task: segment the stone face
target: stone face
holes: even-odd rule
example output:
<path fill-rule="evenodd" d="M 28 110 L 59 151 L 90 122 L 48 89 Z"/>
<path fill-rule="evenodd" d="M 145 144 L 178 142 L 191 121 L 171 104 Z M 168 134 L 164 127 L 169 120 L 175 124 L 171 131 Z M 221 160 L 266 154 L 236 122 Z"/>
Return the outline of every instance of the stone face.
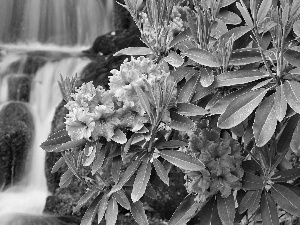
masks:
<path fill-rule="evenodd" d="M 34 128 L 32 117 L 27 107 L 23 103 L 19 102 L 13 102 L 3 107 L 0 113 L 0 172 L 0 186 L 8 185 L 16 182 L 20 180 L 22 176 L 22 172 L 24 171 L 24 165 L 33 134 Z"/>
<path fill-rule="evenodd" d="M 25 102 L 29 102 L 30 96 L 30 94 L 31 80 L 29 76 L 22 74 L 12 74 L 10 75 L 9 76 L 8 84 L 9 88 L 9 94 L 8 96 L 9 100 L 20 101 Z"/>

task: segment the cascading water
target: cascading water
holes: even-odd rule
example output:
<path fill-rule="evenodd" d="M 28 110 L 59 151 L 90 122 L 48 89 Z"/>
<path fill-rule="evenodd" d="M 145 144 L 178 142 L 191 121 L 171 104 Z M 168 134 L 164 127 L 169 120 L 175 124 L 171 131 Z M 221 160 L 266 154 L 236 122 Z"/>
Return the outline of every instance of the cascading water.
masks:
<path fill-rule="evenodd" d="M 80 50 L 84 49 L 83 45 L 91 44 L 96 37 L 110 30 L 109 15 L 112 11 L 112 0 L 91 0 L 85 1 L 77 0 L 0 0 L 0 44 L 0 68 L 0 113 L 11 100 L 18 101 L 18 99 L 11 99 L 10 94 L 11 86 L 10 81 L 13 76 L 22 76 L 23 68 L 19 65 L 25 62 L 29 54 L 44 51 L 43 57 L 50 52 L 52 57 L 45 62 L 30 79 L 31 85 L 30 98 L 29 102 L 23 102 L 32 116 L 34 124 L 34 137 L 31 141 L 31 149 L 28 153 L 21 180 L 7 184 L 0 181 L 0 225 L 23 224 L 18 222 L 18 215 L 42 215 L 48 193 L 44 169 L 45 165 L 45 152 L 38 146 L 48 138 L 55 109 L 62 99 L 57 82 L 60 78 L 60 74 L 64 77 L 80 74 L 84 67 L 91 61 L 87 58 L 79 57 Z M 11 68 L 18 64 L 20 70 L 12 72 Z M 53 51 L 59 51 L 59 56 L 55 58 Z M 76 45 L 76 48 L 66 47 L 62 45 Z M 1 193 L 1 185 L 4 189 Z M 61 45 L 60 47 L 53 46 Z"/>

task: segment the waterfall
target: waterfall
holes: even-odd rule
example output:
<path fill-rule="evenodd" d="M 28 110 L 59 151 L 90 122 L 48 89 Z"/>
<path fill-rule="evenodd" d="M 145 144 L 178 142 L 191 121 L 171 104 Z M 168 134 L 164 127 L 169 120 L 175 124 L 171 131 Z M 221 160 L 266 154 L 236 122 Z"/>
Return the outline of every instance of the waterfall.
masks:
<path fill-rule="evenodd" d="M 38 220 L 42 217 L 42 213 L 45 206 L 47 196 L 49 196 L 45 174 L 45 152 L 38 146 L 45 141 L 50 133 L 51 125 L 56 108 L 62 99 L 57 82 L 62 77 L 80 75 L 84 67 L 90 62 L 88 58 L 81 56 L 80 52 L 92 44 L 96 37 L 111 30 L 111 21 L 113 0 L 0 0 L 0 115 L 10 103 L 21 104 L 22 108 L 25 108 L 32 117 L 34 129 L 30 147 L 22 170 L 21 179 L 14 181 L 13 176 L 15 175 L 14 168 L 11 168 L 11 183 L 1 183 L 2 175 L 0 170 L 0 225 L 23 224 L 25 220 L 30 221 L 30 215 L 34 215 Z M 23 78 L 29 81 L 30 96 L 29 100 L 20 99 L 19 92 L 11 93 L 14 84 L 13 80 Z M 24 73 L 27 60 L 36 55 L 43 61 L 33 74 Z M 32 224 L 31 221 L 24 224 Z"/>

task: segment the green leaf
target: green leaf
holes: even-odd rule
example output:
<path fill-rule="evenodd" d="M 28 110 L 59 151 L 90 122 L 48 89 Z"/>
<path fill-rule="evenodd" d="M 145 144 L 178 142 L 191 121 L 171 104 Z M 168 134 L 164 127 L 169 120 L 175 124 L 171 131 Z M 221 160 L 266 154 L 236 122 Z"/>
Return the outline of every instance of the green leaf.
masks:
<path fill-rule="evenodd" d="M 160 151 L 158 154 L 166 160 L 168 161 L 179 168 L 191 171 L 201 171 L 205 166 L 200 160 L 189 155 L 183 152 L 172 150 L 163 150 L 165 151 Z"/>
<path fill-rule="evenodd" d="M 290 146 L 293 152 L 297 154 L 295 155 L 299 155 L 300 149 L 300 137 L 299 139 L 300 135 L 300 121 L 298 121 L 297 125 L 294 132 L 293 136 L 291 140 Z"/>
<path fill-rule="evenodd" d="M 221 20 L 226 24 L 231 24 L 236 25 L 241 23 L 242 21 L 240 17 L 236 14 L 230 11 L 224 10 L 222 10 L 218 13 L 217 18 Z"/>
<path fill-rule="evenodd" d="M 185 116 L 195 116 L 208 114 L 208 111 L 203 108 L 193 104 L 189 103 L 178 103 L 177 106 L 177 112 L 182 115 Z"/>
<path fill-rule="evenodd" d="M 268 13 L 272 5 L 272 1 L 268 0 L 263 0 L 260 5 L 260 7 L 257 14 L 257 24 L 261 24 L 263 21 L 264 20 L 265 20 Z"/>
<path fill-rule="evenodd" d="M 112 177 L 115 183 L 117 183 L 119 181 L 120 175 L 122 164 L 122 160 L 121 156 L 116 156 L 118 157 L 114 157 L 112 161 L 112 165 L 111 170 Z"/>
<path fill-rule="evenodd" d="M 295 168 L 286 170 L 281 171 L 277 171 L 271 178 L 273 182 L 285 182 L 291 180 L 293 180 L 299 177 L 300 177 L 300 168 Z"/>
<path fill-rule="evenodd" d="M 278 184 L 274 184 L 270 190 L 271 190 L 271 194 L 277 204 L 286 211 L 291 214 L 296 216 L 300 216 L 300 197 L 288 188 L 282 185 Z"/>
<path fill-rule="evenodd" d="M 262 61 L 261 55 L 259 50 L 255 48 L 242 48 L 244 49 L 240 49 L 233 51 L 230 57 L 229 65 L 238 66 L 246 65 Z"/>
<path fill-rule="evenodd" d="M 239 26 L 230 30 L 226 33 L 220 37 L 220 41 L 224 42 L 222 43 L 227 43 L 230 38 L 232 37 L 236 40 L 251 30 L 252 29 L 248 26 Z"/>
<path fill-rule="evenodd" d="M 153 54 L 152 50 L 150 48 L 144 47 L 129 47 L 124 49 L 123 49 L 115 53 L 114 56 L 126 55 L 130 55 L 134 56 L 139 55 L 149 55 Z"/>
<path fill-rule="evenodd" d="M 96 156 L 96 147 L 95 145 L 91 146 L 90 145 L 86 145 L 86 149 L 87 148 L 91 147 L 92 149 L 90 153 L 87 153 L 89 154 L 85 156 L 83 162 L 84 160 L 83 165 L 83 166 L 88 167 L 86 166 L 90 166 L 93 162 Z M 90 150 L 86 151 L 89 152 L 89 151 Z"/>
<path fill-rule="evenodd" d="M 247 118 L 260 103 L 267 92 L 267 89 L 258 89 L 260 90 L 253 91 L 246 93 L 235 99 L 229 104 L 225 111 L 219 118 L 218 122 L 218 126 L 222 129 L 228 129 L 236 126 Z"/>
<path fill-rule="evenodd" d="M 163 182 L 169 186 L 169 180 L 168 173 L 164 167 L 158 159 L 154 158 L 153 159 L 153 164 L 155 168 L 157 174 Z"/>
<path fill-rule="evenodd" d="M 167 55 L 169 56 L 164 57 L 164 60 L 168 63 L 174 67 L 177 67 L 175 68 L 182 66 L 182 65 L 184 62 L 184 60 L 180 55 L 173 51 L 172 51 Z"/>
<path fill-rule="evenodd" d="M 289 49 L 287 49 L 286 51 L 285 49 L 283 56 L 286 61 L 292 65 L 296 67 L 300 67 L 300 52 Z"/>
<path fill-rule="evenodd" d="M 131 166 L 128 166 L 121 178 L 119 182 L 113 186 L 111 190 L 108 194 L 109 195 L 110 195 L 115 192 L 120 190 L 124 185 L 131 177 L 136 171 L 138 168 L 141 162 L 142 157 L 138 157 L 137 159 L 133 160 L 132 161 L 130 165 Z"/>
<path fill-rule="evenodd" d="M 261 205 L 260 210 L 261 208 L 261 214 L 262 220 L 264 225 L 279 225 L 279 219 L 277 209 L 275 203 L 273 199 L 269 193 L 265 191 L 264 190 L 261 199 Z"/>
<path fill-rule="evenodd" d="M 269 76 L 268 74 L 259 71 L 243 70 L 239 70 L 235 71 L 232 71 L 223 73 L 217 76 L 216 77 L 216 86 L 218 87 L 227 86 L 231 86 L 239 84 L 244 84 L 252 82 Z"/>
<path fill-rule="evenodd" d="M 148 98 L 143 90 L 138 86 L 134 86 L 134 88 L 138 96 L 139 100 L 141 104 L 141 105 L 150 118 L 151 121 L 153 121 L 153 117 L 152 112 L 150 107 L 150 103 L 148 99 Z M 124 144 L 123 142 L 122 144 Z"/>
<path fill-rule="evenodd" d="M 274 102 L 274 94 L 265 99 L 259 106 L 256 111 L 255 116 L 254 124 L 253 125 L 253 131 L 257 146 L 260 147 L 264 146 L 271 138 L 273 135 L 275 131 L 277 124 Z"/>
<path fill-rule="evenodd" d="M 210 199 L 202 208 L 197 214 L 198 216 L 199 214 L 199 220 L 201 225 L 218 225 L 217 223 L 213 223 L 213 222 L 217 222 L 219 218 L 217 206 L 217 202 L 215 196 L 212 196 Z M 217 220 L 213 219 L 216 218 Z"/>
<path fill-rule="evenodd" d="M 195 123 L 190 119 L 184 116 L 182 116 L 172 111 L 170 111 L 171 119 L 170 127 L 176 130 L 183 131 L 189 131 L 194 130 L 195 127 Z"/>
<path fill-rule="evenodd" d="M 252 90 L 247 87 L 246 88 L 242 88 L 236 91 L 232 92 L 231 93 L 226 95 L 220 99 L 216 101 L 213 105 L 208 108 L 211 115 L 217 114 L 221 114 L 224 113 L 229 104 L 235 99 L 248 92 Z"/>
<path fill-rule="evenodd" d="M 294 111 L 300 114 L 300 83 L 296 81 L 290 81 L 286 80 L 284 84 L 284 93 L 286 97 L 288 103 Z"/>
<path fill-rule="evenodd" d="M 72 171 L 73 175 L 75 175 L 80 181 L 81 179 L 77 172 L 77 169 L 74 164 L 73 161 L 75 161 L 73 157 L 74 156 L 70 156 L 72 157 L 71 159 L 69 158 L 70 154 L 63 154 L 63 158 L 64 158 L 67 165 L 68 165 L 68 169 Z"/>
<path fill-rule="evenodd" d="M 221 8 L 229 5 L 235 2 L 237 0 L 221 0 L 220 3 L 219 7 Z"/>
<path fill-rule="evenodd" d="M 80 208 L 90 200 L 98 191 L 99 190 L 88 189 L 86 192 L 79 200 L 76 207 L 73 209 L 73 213 L 78 212 Z"/>
<path fill-rule="evenodd" d="M 108 198 L 107 194 L 103 194 L 103 197 L 101 199 L 99 203 L 98 210 L 98 223 L 100 223 L 102 219 L 103 218 L 107 208 L 108 202 Z"/>
<path fill-rule="evenodd" d="M 68 134 L 68 132 L 64 129 L 62 129 L 52 134 L 48 137 L 47 141 L 43 142 L 40 147 L 44 150 L 48 152 L 59 152 L 67 150 L 73 148 L 77 147 L 82 146 L 87 143 L 87 140 L 83 139 L 77 140 L 71 140 L 71 139 Z"/>
<path fill-rule="evenodd" d="M 208 68 L 202 68 L 199 70 L 200 76 L 200 82 L 203 87 L 209 87 L 214 81 L 215 77 L 212 70 Z"/>
<path fill-rule="evenodd" d="M 106 147 L 102 148 L 102 144 L 98 143 L 96 145 L 96 158 L 93 163 L 92 167 L 92 171 L 91 172 L 93 176 L 99 169 L 100 169 L 103 164 L 105 157 L 106 151 Z"/>
<path fill-rule="evenodd" d="M 175 78 L 173 79 L 177 82 L 181 81 L 184 77 L 191 76 L 192 76 L 198 72 L 191 67 L 181 67 L 171 72 L 171 76 Z"/>
<path fill-rule="evenodd" d="M 235 201 L 232 193 L 226 198 L 222 198 L 220 193 L 217 196 L 217 205 L 218 213 L 223 225 L 232 225 L 235 217 Z"/>
<path fill-rule="evenodd" d="M 215 90 L 215 85 L 213 84 L 208 87 L 203 87 L 200 82 L 199 82 L 195 90 L 195 92 L 191 100 L 191 102 L 193 102 L 197 101 L 210 94 Z"/>
<path fill-rule="evenodd" d="M 154 146 L 158 149 L 162 149 L 171 148 L 171 149 L 175 148 L 184 147 L 188 145 L 188 143 L 183 141 L 175 140 L 171 140 L 169 141 L 159 142 Z"/>
<path fill-rule="evenodd" d="M 135 179 L 132 192 L 131 194 L 131 198 L 133 202 L 137 202 L 144 194 L 147 186 L 147 184 L 150 178 L 151 172 L 152 166 L 151 168 L 151 163 L 149 162 L 149 158 L 147 157 L 143 162 L 139 169 L 135 178 Z"/>
<path fill-rule="evenodd" d="M 197 63 L 198 63 L 201 65 L 207 66 L 210 67 L 220 67 L 221 65 L 217 60 L 215 56 L 211 53 L 205 50 L 196 48 L 192 48 L 194 49 L 190 49 L 182 54 L 188 57 Z"/>
<path fill-rule="evenodd" d="M 138 201 L 134 203 L 131 203 L 131 213 L 135 220 L 139 225 L 149 225 L 146 214 L 145 213 L 143 206 L 143 203 L 140 201 Z"/>
<path fill-rule="evenodd" d="M 293 25 L 293 30 L 295 34 L 299 37 L 300 37 L 300 19 L 299 19 L 295 21 Z"/>
<path fill-rule="evenodd" d="M 118 205 L 116 200 L 114 199 L 116 198 L 111 198 L 108 203 L 106 212 L 105 217 L 106 221 L 106 225 L 115 225 L 116 221 L 117 221 L 118 209 Z"/>
<path fill-rule="evenodd" d="M 183 103 L 189 103 L 192 98 L 196 89 L 198 83 L 200 79 L 200 76 L 197 72 L 197 74 L 192 77 L 192 78 L 187 81 L 181 90 L 178 96 L 177 101 Z"/>
<path fill-rule="evenodd" d="M 243 18 L 248 26 L 252 28 L 254 27 L 252 19 L 248 11 L 248 10 L 245 5 L 243 1 L 241 0 L 241 3 L 238 3 L 237 1 L 236 5 L 239 10 L 241 13 L 243 17 Z"/>
<path fill-rule="evenodd" d="M 276 89 L 274 102 L 276 115 L 277 120 L 280 122 L 283 120 L 286 114 L 287 106 L 287 101 L 285 97 L 284 90 L 284 85 L 281 85 L 276 88 Z"/>
<path fill-rule="evenodd" d="M 296 114 L 290 118 L 287 123 L 279 138 L 277 142 L 277 151 L 280 153 L 284 152 L 286 149 L 290 147 L 290 145 L 293 135 L 298 123 L 300 116 L 299 114 Z"/>
<path fill-rule="evenodd" d="M 262 189 L 258 190 L 256 190 L 254 191 L 250 190 L 246 193 L 241 202 L 239 205 L 238 212 L 241 214 L 247 210 L 248 210 L 248 215 L 252 215 L 259 207 L 259 205 L 261 197 Z"/>
<path fill-rule="evenodd" d="M 113 193 L 113 196 L 120 205 L 124 208 L 128 210 L 130 210 L 130 203 L 126 195 L 123 190 L 119 190 L 118 192 Z"/>
<path fill-rule="evenodd" d="M 264 185 L 264 182 L 262 178 L 255 175 L 251 173 L 247 172 L 245 172 L 245 174 L 243 182 L 243 188 L 246 190 L 259 190 L 263 189 Z"/>
<path fill-rule="evenodd" d="M 51 173 L 55 173 L 56 172 L 62 167 L 66 164 L 64 159 L 62 156 L 54 165 L 51 171 Z"/>
<path fill-rule="evenodd" d="M 72 171 L 69 169 L 61 176 L 59 186 L 60 188 L 64 188 L 68 186 L 71 182 L 74 175 Z"/>
<path fill-rule="evenodd" d="M 114 134 L 111 139 L 116 142 L 120 144 L 125 144 L 127 141 L 126 135 L 119 129 L 116 129 L 114 133 Z"/>
<path fill-rule="evenodd" d="M 97 196 L 93 201 L 85 213 L 81 221 L 81 224 L 79 225 L 91 225 L 93 220 L 94 220 L 98 207 L 100 203 L 100 198 L 101 200 L 102 196 L 101 194 Z"/>
<path fill-rule="evenodd" d="M 190 29 L 188 28 L 186 29 L 178 34 L 178 35 L 174 37 L 169 45 L 170 49 L 171 48 L 180 43 L 186 40 L 188 40 L 191 35 Z"/>
<path fill-rule="evenodd" d="M 185 198 L 180 204 L 177 208 L 175 212 L 173 214 L 168 224 L 171 225 L 179 225 L 186 224 L 190 218 L 189 217 L 189 216 L 194 214 L 200 206 L 202 204 L 194 201 L 195 197 L 194 195 L 189 195 L 185 197 Z"/>

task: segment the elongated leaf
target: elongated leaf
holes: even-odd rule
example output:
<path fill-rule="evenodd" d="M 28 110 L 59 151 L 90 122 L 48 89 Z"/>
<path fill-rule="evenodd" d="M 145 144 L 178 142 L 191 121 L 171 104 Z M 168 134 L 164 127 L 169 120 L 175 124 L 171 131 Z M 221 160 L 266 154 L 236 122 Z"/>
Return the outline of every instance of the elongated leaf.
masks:
<path fill-rule="evenodd" d="M 101 200 L 102 196 L 101 194 L 97 196 L 93 201 L 85 213 L 81 221 L 81 224 L 79 225 L 91 225 L 93 220 L 95 217 L 98 207 L 100 203 L 100 198 Z"/>
<path fill-rule="evenodd" d="M 189 195 L 185 197 L 185 198 L 180 204 L 172 216 L 168 224 L 171 225 L 179 225 L 186 224 L 189 219 L 190 219 L 189 216 L 195 213 L 197 209 L 201 206 L 201 203 L 196 202 L 194 201 L 195 197 L 194 195 Z"/>
<path fill-rule="evenodd" d="M 122 164 L 122 160 L 121 156 L 118 156 L 113 158 L 111 172 L 114 182 L 117 183 L 119 180 Z"/>
<path fill-rule="evenodd" d="M 243 18 L 248 26 L 252 28 L 254 27 L 253 24 L 252 18 L 251 17 L 247 9 L 242 0 L 241 1 L 241 3 L 238 2 L 236 3 L 237 7 L 241 13 L 243 17 Z"/>
<path fill-rule="evenodd" d="M 230 30 L 226 33 L 220 37 L 220 41 L 224 41 L 222 42 L 227 43 L 229 39 L 233 36 L 235 40 L 236 40 L 251 30 L 252 29 L 248 26 L 239 26 Z"/>
<path fill-rule="evenodd" d="M 226 198 L 222 198 L 220 194 L 218 194 L 217 197 L 217 205 L 218 213 L 223 225 L 232 225 L 235 217 L 235 201 L 232 193 Z"/>
<path fill-rule="evenodd" d="M 135 160 L 133 160 L 129 167 L 128 166 L 121 178 L 119 182 L 115 185 L 114 185 L 108 195 L 110 195 L 115 192 L 120 190 L 124 185 L 131 177 L 136 171 L 141 162 L 141 157 L 139 157 Z"/>
<path fill-rule="evenodd" d="M 96 156 L 96 152 L 97 150 L 95 145 L 93 146 L 86 145 L 86 148 L 90 148 L 90 147 L 92 148 L 91 152 L 87 155 L 86 156 L 84 159 L 83 166 L 90 166 L 93 162 Z"/>
<path fill-rule="evenodd" d="M 228 129 L 236 126 L 247 118 L 260 103 L 267 92 L 267 90 L 265 89 L 260 89 L 258 90 L 249 92 L 233 100 L 228 106 L 225 111 L 220 117 L 218 121 L 218 126 L 223 129 Z"/>
<path fill-rule="evenodd" d="M 94 162 L 93 161 L 92 170 L 91 172 L 93 176 L 99 169 L 100 169 L 103 164 L 105 157 L 106 152 L 106 148 L 102 148 L 102 144 L 98 143 L 96 145 L 96 158 Z"/>
<path fill-rule="evenodd" d="M 300 197 L 288 188 L 282 185 L 278 184 L 274 184 L 270 190 L 271 190 L 271 194 L 277 204 L 285 210 L 293 215 L 300 216 Z"/>
<path fill-rule="evenodd" d="M 174 37 L 169 45 L 170 49 L 171 48 L 180 43 L 186 40 L 188 40 L 191 35 L 191 32 L 189 28 L 187 29 L 186 29 L 178 34 L 178 35 Z"/>
<path fill-rule="evenodd" d="M 292 65 L 296 67 L 300 67 L 300 61 L 299 63 L 300 56 L 300 52 L 289 49 L 287 50 L 285 50 L 283 56 L 286 61 Z"/>
<path fill-rule="evenodd" d="M 251 173 L 247 172 L 245 172 L 245 174 L 243 182 L 243 188 L 246 190 L 260 190 L 264 187 L 264 183 L 263 179 Z"/>
<path fill-rule="evenodd" d="M 260 82 L 251 89 L 253 91 L 261 88 L 265 86 L 270 83 L 273 79 L 271 78 L 269 79 L 267 79 Z"/>
<path fill-rule="evenodd" d="M 99 203 L 98 210 L 98 223 L 100 223 L 102 219 L 103 218 L 107 208 L 108 202 L 108 196 L 105 194 L 103 194 L 103 197 L 101 199 Z"/>
<path fill-rule="evenodd" d="M 67 165 L 68 165 L 68 169 L 72 171 L 73 175 L 75 175 L 80 181 L 81 179 L 77 172 L 77 168 L 75 166 L 73 162 L 74 159 L 71 158 L 70 160 L 69 156 L 70 158 L 69 154 L 63 154 L 63 158 L 64 158 Z"/>
<path fill-rule="evenodd" d="M 300 121 L 298 121 L 298 123 L 295 129 L 293 136 L 291 140 L 290 146 L 293 152 L 297 154 L 298 155 L 299 155 L 300 149 L 300 137 L 299 139 L 300 135 Z"/>
<path fill-rule="evenodd" d="M 277 151 L 280 153 L 284 152 L 286 149 L 290 147 L 290 145 L 293 135 L 298 123 L 300 116 L 299 114 L 296 114 L 290 118 L 280 136 L 277 142 Z"/>
<path fill-rule="evenodd" d="M 273 182 L 287 182 L 287 181 L 296 179 L 296 178 L 300 177 L 300 168 L 295 168 L 286 170 L 282 171 L 279 171 L 274 174 L 271 179 L 272 179 Z"/>
<path fill-rule="evenodd" d="M 300 19 L 299 19 L 295 21 L 293 25 L 293 30 L 295 34 L 299 37 L 300 37 Z"/>
<path fill-rule="evenodd" d="M 165 150 L 159 152 L 159 155 L 174 165 L 182 169 L 188 170 L 191 171 L 199 171 L 205 167 L 203 163 L 199 160 L 183 152 L 172 150 Z"/>
<path fill-rule="evenodd" d="M 240 49 L 233 51 L 230 57 L 229 65 L 240 66 L 258 62 L 262 61 L 261 55 L 259 50 L 254 48 L 242 48 L 244 49 Z"/>
<path fill-rule="evenodd" d="M 257 14 L 257 24 L 260 24 L 266 17 L 266 16 L 268 13 L 272 5 L 272 1 L 268 0 L 263 0 L 260 5 L 260 7 Z"/>
<path fill-rule="evenodd" d="M 279 219 L 277 209 L 275 203 L 273 199 L 269 193 L 265 191 L 263 191 L 261 201 L 261 205 L 260 210 L 261 208 L 261 214 L 262 220 L 264 225 L 279 225 Z"/>
<path fill-rule="evenodd" d="M 215 196 L 214 196 L 209 199 L 209 200 L 201 209 L 197 214 L 198 216 L 199 214 L 199 220 L 201 225 L 211 225 L 212 223 L 213 217 L 219 217 L 218 214 L 218 212 L 215 213 L 215 212 L 217 209 L 217 202 Z"/>
<path fill-rule="evenodd" d="M 137 94 L 140 101 L 141 105 L 150 118 L 151 122 L 153 119 L 153 117 L 152 112 L 150 107 L 150 103 L 144 91 L 138 86 L 134 86 L 134 88 Z M 122 143 L 120 144 L 125 144 L 123 143 Z"/>
<path fill-rule="evenodd" d="M 214 81 L 215 77 L 212 70 L 208 68 L 202 68 L 199 70 L 200 76 L 200 82 L 203 87 L 209 87 Z"/>
<path fill-rule="evenodd" d="M 193 102 L 197 101 L 210 94 L 215 91 L 215 87 L 214 83 L 208 87 L 203 87 L 200 82 L 199 82 L 195 90 L 195 92 L 191 100 L 191 102 Z"/>
<path fill-rule="evenodd" d="M 116 221 L 117 221 L 118 209 L 118 205 L 116 200 L 114 199 L 116 198 L 111 198 L 108 203 L 106 212 L 105 217 L 106 221 L 106 225 L 115 225 Z"/>
<path fill-rule="evenodd" d="M 143 207 L 143 203 L 140 201 L 138 201 L 134 203 L 131 203 L 131 213 L 135 220 L 139 225 L 147 225 L 149 224 Z"/>
<path fill-rule="evenodd" d="M 186 142 L 181 141 L 177 140 L 169 140 L 171 141 L 166 141 L 157 143 L 155 147 L 158 149 L 162 149 L 171 148 L 171 149 L 175 148 L 184 147 L 188 145 L 188 143 Z"/>
<path fill-rule="evenodd" d="M 276 88 L 276 89 L 274 102 L 276 115 L 277 120 L 280 122 L 283 120 L 286 114 L 287 106 L 287 101 L 284 92 L 284 85 L 281 85 Z"/>
<path fill-rule="evenodd" d="M 73 140 L 58 144 L 55 144 L 53 143 L 57 141 L 57 143 L 61 142 L 68 139 L 68 137 L 60 137 L 62 138 L 57 138 L 57 140 L 50 140 L 42 143 L 41 148 L 48 152 L 60 152 L 73 148 L 85 145 L 87 142 L 87 140 L 83 139 L 77 140 Z"/>
<path fill-rule="evenodd" d="M 193 48 L 195 49 L 190 49 L 182 54 L 188 57 L 194 61 L 202 65 L 210 67 L 220 67 L 221 65 L 217 60 L 213 54 L 205 50 L 201 49 Z"/>
<path fill-rule="evenodd" d="M 150 183 L 148 182 L 145 192 L 145 196 L 146 195 L 151 198 L 154 199 L 158 198 L 157 197 L 157 195 L 154 189 Z"/>
<path fill-rule="evenodd" d="M 193 96 L 198 83 L 200 79 L 200 77 L 198 73 L 192 77 L 192 78 L 187 81 L 181 90 L 178 96 L 178 97 L 177 101 L 183 103 L 189 103 Z"/>
<path fill-rule="evenodd" d="M 220 3 L 219 7 L 220 5 L 220 9 L 221 8 L 229 5 L 235 2 L 237 0 L 221 0 Z"/>
<path fill-rule="evenodd" d="M 56 172 L 62 167 L 66 164 L 64 159 L 62 156 L 54 165 L 51 171 L 51 173 L 55 173 Z"/>
<path fill-rule="evenodd" d="M 153 159 L 153 164 L 155 168 L 157 174 L 163 182 L 169 186 L 169 180 L 168 173 L 165 169 L 164 167 L 158 159 L 154 158 Z"/>
<path fill-rule="evenodd" d="M 290 81 L 286 80 L 284 84 L 284 93 L 286 97 L 288 103 L 294 111 L 300 114 L 300 83 L 295 81 Z"/>
<path fill-rule="evenodd" d="M 216 76 L 216 85 L 217 87 L 228 86 L 233 86 L 233 85 L 249 83 L 255 81 L 269 76 L 269 75 L 260 71 L 242 70 L 238 70 L 236 71 L 226 72 Z"/>
<path fill-rule="evenodd" d="M 195 123 L 190 119 L 184 116 L 182 116 L 172 111 L 170 112 L 171 118 L 171 120 L 170 127 L 176 130 L 183 131 L 190 131 L 194 129 L 195 127 Z"/>
<path fill-rule="evenodd" d="M 203 108 L 193 104 L 189 103 L 178 103 L 177 106 L 177 112 L 182 115 L 187 116 L 192 116 L 203 115 L 208 114 L 208 111 Z"/>
<path fill-rule="evenodd" d="M 220 114 L 224 113 L 226 109 L 231 102 L 238 97 L 239 97 L 244 94 L 250 91 L 251 89 L 247 87 L 248 88 L 242 88 L 227 95 L 226 95 L 218 100 L 212 105 L 208 108 L 210 113 L 212 115 L 216 114 Z M 208 105 L 206 106 L 208 107 Z"/>
<path fill-rule="evenodd" d="M 118 192 L 113 193 L 113 196 L 120 205 L 124 208 L 128 210 L 130 210 L 130 203 L 126 195 L 123 190 L 119 190 Z"/>
<path fill-rule="evenodd" d="M 263 146 L 270 140 L 274 133 L 276 128 L 277 122 L 274 103 L 274 94 L 265 99 L 259 106 L 256 111 L 255 116 L 255 118 L 253 126 L 253 131 L 256 142 L 256 144 L 259 148 Z"/>
<path fill-rule="evenodd" d="M 115 132 L 111 139 L 116 142 L 120 144 L 125 144 L 127 141 L 126 135 L 119 129 L 115 130 Z"/>
<path fill-rule="evenodd" d="M 69 169 L 61 176 L 59 186 L 60 188 L 64 188 L 68 186 L 71 182 L 74 175 L 70 169 Z"/>
<path fill-rule="evenodd" d="M 177 69 L 172 72 L 171 71 L 171 76 L 175 78 L 173 79 L 177 82 L 181 81 L 184 77 L 188 76 L 192 76 L 198 72 L 191 67 L 181 67 Z"/>
<path fill-rule="evenodd" d="M 224 10 L 222 10 L 218 13 L 217 18 L 222 20 L 225 24 L 234 24 L 232 25 L 240 24 L 242 21 L 240 17 L 236 14 L 230 11 Z"/>
<path fill-rule="evenodd" d="M 138 171 L 134 182 L 133 189 L 131 194 L 131 198 L 133 202 L 137 202 L 144 194 L 151 174 L 151 169 L 152 169 L 150 161 L 149 163 L 149 158 L 145 159 L 147 160 L 144 160 L 141 166 Z"/>
<path fill-rule="evenodd" d="M 73 213 L 76 212 L 85 204 L 99 191 L 97 190 L 88 189 L 86 192 L 79 200 L 76 207 L 73 209 Z"/>
<path fill-rule="evenodd" d="M 152 50 L 150 48 L 144 47 L 130 47 L 123 49 L 115 53 L 114 56 L 127 55 L 149 55 L 153 54 Z"/>
<path fill-rule="evenodd" d="M 259 205 L 261 197 L 262 190 L 260 189 L 261 190 L 251 191 L 253 190 L 247 191 L 247 192 L 243 198 L 240 204 L 239 205 L 238 212 L 241 214 L 247 210 L 248 210 L 248 214 L 251 215 L 259 208 Z"/>
<path fill-rule="evenodd" d="M 169 56 L 164 57 L 164 60 L 168 63 L 174 67 L 176 67 L 176 68 L 181 66 L 184 62 L 184 60 L 180 55 L 173 51 L 172 51 L 167 55 Z"/>

